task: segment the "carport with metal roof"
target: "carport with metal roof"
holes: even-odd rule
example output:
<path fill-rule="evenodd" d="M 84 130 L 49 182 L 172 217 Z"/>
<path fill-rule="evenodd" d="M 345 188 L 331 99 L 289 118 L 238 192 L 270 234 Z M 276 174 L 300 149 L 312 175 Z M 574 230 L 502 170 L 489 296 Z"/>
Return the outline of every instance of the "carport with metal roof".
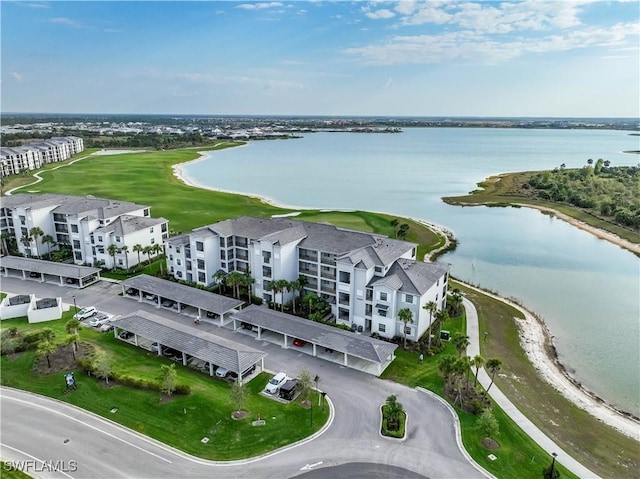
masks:
<path fill-rule="evenodd" d="M 253 305 L 232 315 L 234 331 L 243 323 L 258 327 L 257 339 L 261 339 L 263 330 L 272 331 L 283 335 L 283 347 L 289 348 L 293 339 L 299 339 L 312 344 L 312 356 L 320 357 L 318 348 L 323 348 L 344 354 L 341 363 L 345 366 L 356 368 L 379 376 L 394 358 L 394 352 L 398 345 L 340 329 L 259 306 Z M 322 355 L 322 357 L 331 360 L 330 356 Z"/>
<path fill-rule="evenodd" d="M 167 280 L 143 274 L 126 280 L 122 282 L 123 295 L 127 296 L 127 289 L 132 288 L 138 291 L 138 301 L 142 302 L 144 293 L 157 295 L 156 302 L 160 308 L 163 298 L 177 302 L 178 312 L 182 311 L 182 305 L 192 306 L 197 309 L 198 320 L 208 312 L 213 313 L 219 317 L 220 325 L 224 324 L 225 316 L 237 310 L 245 302 L 231 298 Z"/>
<path fill-rule="evenodd" d="M 31 258 L 27 258 L 14 256 L 3 256 L 0 260 L 0 266 L 3 277 L 19 278 L 25 280 L 31 280 L 64 286 L 83 288 L 100 280 L 100 269 L 98 268 L 49 261 Z"/>
<path fill-rule="evenodd" d="M 171 320 L 145 311 L 141 310 L 111 321 L 114 326 L 114 334 L 117 338 L 122 330 L 134 333 L 134 344 L 138 345 L 139 338 L 144 338 L 158 343 L 158 355 L 162 355 L 162 351 L 165 346 L 182 352 L 182 365 L 187 365 L 187 355 L 209 363 L 209 375 L 214 376 L 214 366 L 223 367 L 237 375 L 242 382 L 242 373 L 260 362 L 260 368 L 264 371 L 264 359 L 266 353 L 212 334 L 193 327 L 181 324 Z"/>

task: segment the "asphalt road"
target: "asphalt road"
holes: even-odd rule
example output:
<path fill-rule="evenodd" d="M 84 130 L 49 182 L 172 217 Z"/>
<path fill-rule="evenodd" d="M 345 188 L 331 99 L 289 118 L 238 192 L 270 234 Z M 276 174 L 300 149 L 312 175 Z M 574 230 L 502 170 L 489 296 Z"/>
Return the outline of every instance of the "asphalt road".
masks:
<path fill-rule="evenodd" d="M 334 477 L 343 470 L 347 477 L 377 477 L 364 467 L 343 465 L 354 463 L 376 464 L 370 469 L 384 475 L 387 465 L 389 478 L 400 468 L 424 477 L 459 478 L 491 477 L 473 463 L 461 447 L 456 431 L 456 419 L 449 407 L 433 395 L 315 358 L 295 350 L 282 348 L 227 329 L 211 326 L 212 332 L 267 352 L 265 364 L 268 369 L 295 375 L 305 367 L 320 378 L 320 389 L 326 391 L 334 404 L 334 420 L 324 433 L 313 440 L 252 460 L 221 464 L 194 458 L 115 424 L 66 404 L 4 388 L 0 399 L 2 458 L 12 460 L 25 459 L 27 454 L 42 460 L 77 461 L 77 471 L 40 477 L 142 478 L 205 477 L 227 478 L 287 478 L 311 472 L 316 475 L 303 477 Z M 141 308 L 176 320 L 177 314 L 118 296 L 121 286 L 102 282 L 83 290 L 3 278 L 2 291 L 24 294 L 34 293 L 39 297 L 61 297 L 67 304 L 73 304 L 73 294 L 79 307 L 95 305 L 99 310 L 122 315 Z M 389 394 L 396 394 L 408 413 L 407 437 L 403 442 L 379 436 L 379 408 Z"/>

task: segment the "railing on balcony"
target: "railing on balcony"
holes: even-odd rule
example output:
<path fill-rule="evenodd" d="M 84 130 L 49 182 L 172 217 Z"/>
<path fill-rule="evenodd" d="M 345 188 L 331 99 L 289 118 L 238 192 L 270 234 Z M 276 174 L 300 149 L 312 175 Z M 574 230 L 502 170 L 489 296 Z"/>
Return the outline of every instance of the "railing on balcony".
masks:
<path fill-rule="evenodd" d="M 317 276 L 318 272 L 317 268 L 311 268 L 300 265 L 299 270 L 300 273 L 315 276 Z"/>
<path fill-rule="evenodd" d="M 321 263 L 324 264 L 335 265 L 335 255 L 323 254 L 325 253 L 321 254 Z"/>
<path fill-rule="evenodd" d="M 334 293 L 335 295 L 335 286 L 333 285 L 324 285 L 324 283 L 321 287 L 321 291 L 329 293 Z"/>
<path fill-rule="evenodd" d="M 335 272 L 323 270 L 321 270 L 321 277 L 324 278 L 334 280 L 336 279 L 336 275 Z"/>

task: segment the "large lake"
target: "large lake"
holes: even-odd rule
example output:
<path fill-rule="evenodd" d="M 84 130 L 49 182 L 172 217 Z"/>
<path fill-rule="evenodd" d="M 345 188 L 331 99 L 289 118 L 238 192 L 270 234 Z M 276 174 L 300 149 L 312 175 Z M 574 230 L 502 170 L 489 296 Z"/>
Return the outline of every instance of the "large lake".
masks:
<path fill-rule="evenodd" d="M 485 177 L 502 172 L 555 168 L 564 162 L 569 167 L 583 166 L 588 158 L 610 160 L 613 165 L 635 165 L 639 157 L 622 152 L 626 150 L 640 150 L 640 138 L 621 131 L 422 128 L 389 134 L 314 133 L 297 140 L 253 142 L 244 147 L 212 152 L 205 160 L 187 165 L 184 172 L 203 186 L 265 196 L 282 205 L 331 209 L 364 209 L 413 217 L 444 225 L 455 233 L 460 246 L 440 260 L 452 263 L 452 275 L 516 299 L 543 318 L 551 331 L 561 360 L 578 381 L 610 403 L 640 416 L 640 261 L 635 255 L 556 219 L 527 208 L 456 207 L 444 204 L 440 197 L 469 193 Z"/>

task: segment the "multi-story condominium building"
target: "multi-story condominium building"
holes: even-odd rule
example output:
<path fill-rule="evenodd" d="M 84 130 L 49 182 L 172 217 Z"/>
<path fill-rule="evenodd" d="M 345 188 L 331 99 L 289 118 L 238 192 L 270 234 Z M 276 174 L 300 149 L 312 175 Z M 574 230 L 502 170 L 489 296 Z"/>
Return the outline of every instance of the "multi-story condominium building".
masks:
<path fill-rule="evenodd" d="M 249 217 L 240 217 L 213 224 L 167 240 L 166 250 L 168 271 L 176 278 L 203 285 L 212 285 L 217 270 L 247 272 L 254 278 L 253 293 L 267 301 L 278 299 L 272 297 L 271 282 L 278 279 L 295 280 L 300 276 L 307 278 L 304 293 L 313 292 L 327 300 L 337 321 L 367 332 L 376 332 L 385 337 L 402 335 L 404 324 L 398 319 L 398 311 L 406 307 L 413 312 L 413 323 L 406 324 L 407 339 L 417 340 L 426 330 L 433 318 L 422 306 L 433 300 L 439 309 L 445 308 L 448 280 L 449 264 L 416 262 L 417 244 L 397 240 L 378 235 L 349 230 L 325 224 L 310 223 L 283 218 L 265 219 Z M 284 301 L 289 301 L 295 292 L 283 292 Z"/>
<path fill-rule="evenodd" d="M 83 139 L 78 137 L 54 137 L 47 140 L 32 142 L 24 146 L 9 148 L 0 148 L 0 176 L 7 176 L 15 174 L 23 171 L 37 169 L 48 163 L 62 161 L 67 159 L 73 155 L 84 150 L 84 146 Z"/>
<path fill-rule="evenodd" d="M 45 236 L 51 236 L 56 244 L 65 244 L 71 247 L 75 263 L 92 265 L 104 261 L 107 266 L 135 266 L 138 262 L 138 254 L 133 251 L 133 245 L 138 244 L 144 247 L 163 242 L 168 236 L 168 221 L 163 218 L 151 218 L 149 206 L 114 200 L 96 198 L 92 196 L 77 196 L 53 194 L 18 194 L 4 197 L 0 209 L 0 232 L 14 234 L 20 253 L 30 256 L 44 253 L 50 245 L 44 245 L 42 241 Z M 108 252 L 108 244 L 114 244 L 120 249 L 125 245 L 129 248 L 112 258 Z M 42 236 L 35 238 L 30 233 L 33 227 L 38 227 L 44 232 Z"/>

